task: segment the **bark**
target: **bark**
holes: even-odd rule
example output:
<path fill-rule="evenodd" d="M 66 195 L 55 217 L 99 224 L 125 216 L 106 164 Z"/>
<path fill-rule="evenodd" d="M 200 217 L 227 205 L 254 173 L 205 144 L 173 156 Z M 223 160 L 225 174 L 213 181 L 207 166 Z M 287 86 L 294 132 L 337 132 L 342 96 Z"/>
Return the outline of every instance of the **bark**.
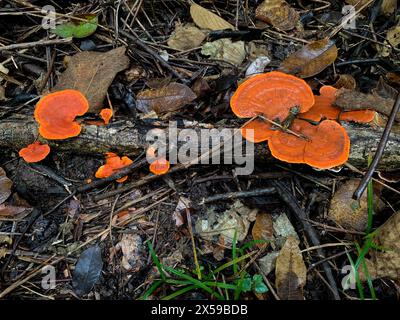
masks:
<path fill-rule="evenodd" d="M 108 126 L 82 125 L 82 133 L 77 137 L 66 140 L 61 140 L 45 141 L 51 146 L 52 150 L 82 154 L 101 154 L 112 151 L 122 155 L 132 155 L 140 153 L 146 148 L 147 144 L 145 138 L 146 132 L 152 127 L 136 126 L 131 122 L 127 121 L 118 121 Z M 347 123 L 343 124 L 349 135 L 351 142 L 351 151 L 348 162 L 360 169 L 365 169 L 367 165 L 367 158 L 369 153 L 373 154 L 379 142 L 383 129 Z M 37 124 L 31 117 L 21 116 L 16 118 L 11 118 L 0 120 L 0 148 L 9 148 L 18 150 L 33 142 L 38 136 L 38 129 Z M 400 169 L 400 133 L 392 131 L 383 156 L 378 168 L 387 171 Z M 263 143 L 256 144 L 255 152 L 256 160 L 271 160 L 268 147 Z"/>

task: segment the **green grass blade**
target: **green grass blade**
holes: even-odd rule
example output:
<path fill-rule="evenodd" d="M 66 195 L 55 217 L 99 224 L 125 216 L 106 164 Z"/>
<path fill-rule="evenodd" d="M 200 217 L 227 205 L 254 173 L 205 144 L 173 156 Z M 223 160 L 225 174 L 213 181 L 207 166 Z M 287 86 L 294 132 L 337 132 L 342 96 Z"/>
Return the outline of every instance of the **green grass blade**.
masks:
<path fill-rule="evenodd" d="M 360 280 L 359 277 L 358 269 L 357 269 L 355 264 L 353 260 L 348 252 L 346 252 L 346 254 L 354 271 L 355 275 L 354 275 L 356 279 L 356 283 L 359 294 L 360 299 L 364 300 L 365 295 L 364 294 L 364 290 Z"/>
<path fill-rule="evenodd" d="M 235 261 L 237 258 L 237 229 L 235 229 L 233 241 L 232 248 L 232 261 Z M 237 264 L 233 264 L 233 271 L 235 275 L 238 271 L 238 267 Z M 215 272 L 214 273 L 215 275 Z"/>
<path fill-rule="evenodd" d="M 212 273 L 215 274 L 233 265 L 235 265 L 239 262 L 244 260 L 252 256 L 254 254 L 251 252 L 245 255 L 238 257 L 233 260 L 222 265 L 213 271 Z"/>
<path fill-rule="evenodd" d="M 195 285 L 195 286 L 204 290 L 217 298 L 217 299 L 224 300 L 224 297 L 220 295 L 220 294 L 216 292 L 199 280 L 196 279 L 184 273 L 169 267 L 165 266 L 164 265 L 165 270 L 182 278 L 189 281 Z"/>
<path fill-rule="evenodd" d="M 142 298 L 142 300 L 147 300 L 147 299 L 158 287 L 164 283 L 164 281 L 162 280 L 158 280 L 154 281 L 150 288 L 146 291 Z"/>
<path fill-rule="evenodd" d="M 153 262 L 156 266 L 159 272 L 162 279 L 163 280 L 165 281 L 166 280 L 166 276 L 163 270 L 162 264 L 160 262 L 158 258 L 150 241 L 147 241 L 147 242 L 149 249 Z"/>
<path fill-rule="evenodd" d="M 196 287 L 195 285 L 191 285 L 189 286 L 188 286 L 176 291 L 173 293 L 162 298 L 162 300 L 171 300 L 185 293 L 196 289 Z"/>
<path fill-rule="evenodd" d="M 367 199 L 368 215 L 368 219 L 366 232 L 367 234 L 371 232 L 373 220 L 374 208 L 374 201 L 373 181 L 371 178 L 367 186 Z M 368 160 L 368 164 L 369 166 L 372 160 L 371 155 L 369 155 Z"/>

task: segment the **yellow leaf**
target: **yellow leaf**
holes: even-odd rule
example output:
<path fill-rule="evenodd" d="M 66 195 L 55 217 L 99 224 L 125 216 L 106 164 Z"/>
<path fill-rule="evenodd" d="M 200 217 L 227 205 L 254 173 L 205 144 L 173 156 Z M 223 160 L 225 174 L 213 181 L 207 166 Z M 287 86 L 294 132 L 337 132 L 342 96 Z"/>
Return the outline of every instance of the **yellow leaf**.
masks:
<path fill-rule="evenodd" d="M 190 8 L 190 13 L 193 20 L 196 25 L 201 28 L 206 29 L 217 30 L 230 29 L 234 29 L 233 25 L 232 25 L 222 18 L 206 9 L 193 2 Z"/>

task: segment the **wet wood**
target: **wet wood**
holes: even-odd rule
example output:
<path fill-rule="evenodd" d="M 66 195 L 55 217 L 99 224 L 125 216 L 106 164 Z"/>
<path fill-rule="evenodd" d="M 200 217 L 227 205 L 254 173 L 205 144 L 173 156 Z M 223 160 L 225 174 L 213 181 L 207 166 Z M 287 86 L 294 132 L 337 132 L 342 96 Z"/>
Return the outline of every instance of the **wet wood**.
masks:
<path fill-rule="evenodd" d="M 152 127 L 138 126 L 128 121 L 119 121 L 108 126 L 82 125 L 82 132 L 78 137 L 66 140 L 59 141 L 55 140 L 51 141 L 46 141 L 51 146 L 52 150 L 82 154 L 100 154 L 111 151 L 121 154 L 132 155 L 138 154 L 144 150 L 148 144 L 146 141 L 146 132 Z M 360 169 L 365 169 L 367 166 L 367 158 L 369 153 L 373 155 L 382 135 L 383 129 L 353 124 L 343 124 L 349 135 L 351 142 L 351 153 L 349 159 L 350 163 Z M 33 142 L 38 136 L 38 128 L 36 123 L 31 117 L 21 116 L 19 117 L 0 120 L 0 147 L 18 150 Z M 396 132 L 392 132 L 391 134 L 378 169 L 391 170 L 395 170 L 400 169 L 400 133 Z M 268 148 L 265 143 L 260 143 L 255 145 L 255 152 L 256 160 L 271 160 Z M 207 127 L 207 125 L 199 125 L 202 127 Z M 168 131 L 168 127 L 163 129 Z"/>

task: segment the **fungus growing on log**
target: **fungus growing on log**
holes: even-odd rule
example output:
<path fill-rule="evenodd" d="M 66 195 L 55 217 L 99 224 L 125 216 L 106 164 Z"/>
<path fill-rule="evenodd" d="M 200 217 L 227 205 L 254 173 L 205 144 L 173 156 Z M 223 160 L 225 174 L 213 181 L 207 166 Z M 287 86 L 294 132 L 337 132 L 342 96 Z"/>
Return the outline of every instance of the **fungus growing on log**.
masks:
<path fill-rule="evenodd" d="M 105 154 L 106 158 L 106 162 L 104 165 L 100 166 L 95 175 L 96 178 L 106 178 L 116 173 L 121 169 L 129 165 L 134 162 L 129 158 L 125 156 L 124 156 L 120 158 L 119 156 L 114 153 L 110 152 L 109 152 Z M 125 176 L 121 178 L 116 180 L 116 181 L 121 183 L 127 180 L 128 176 Z"/>
<path fill-rule="evenodd" d="M 23 158 L 26 162 L 31 163 L 33 163 L 41 161 L 47 157 L 47 156 L 50 152 L 50 147 L 46 144 L 41 144 L 41 143 L 37 141 L 33 143 L 24 148 L 19 151 L 19 156 Z"/>
<path fill-rule="evenodd" d="M 103 120 L 105 125 L 108 125 L 111 118 L 112 118 L 113 114 L 113 113 L 112 109 L 108 108 L 105 108 L 100 111 L 100 116 Z"/>
<path fill-rule="evenodd" d="M 303 113 L 309 110 L 314 104 L 314 96 L 311 89 L 303 79 L 277 71 L 273 71 L 268 73 L 257 75 L 252 77 L 241 84 L 233 95 L 230 103 L 233 113 L 240 118 L 251 118 L 258 115 L 261 115 L 270 120 L 281 123 L 292 113 Z M 256 119 L 246 125 L 245 129 L 255 129 L 254 134 L 254 139 L 248 139 L 254 142 L 261 142 L 267 140 L 275 131 L 271 129 L 270 124 L 262 123 Z M 242 135 L 246 138 L 245 130 L 242 130 Z"/>
<path fill-rule="evenodd" d="M 169 171 L 170 167 L 170 162 L 164 158 L 161 158 L 154 161 L 150 164 L 149 169 L 153 174 L 157 175 L 161 175 L 165 174 Z"/>
<path fill-rule="evenodd" d="M 327 169 L 341 165 L 348 160 L 350 148 L 350 140 L 345 129 L 335 121 L 329 120 L 322 121 L 319 125 L 315 126 L 305 121 L 295 119 L 291 127 L 291 130 L 308 138 L 303 139 L 292 134 L 280 131 L 268 140 L 268 145 L 273 156 L 280 160 L 291 163 L 304 163 L 319 169 Z"/>
<path fill-rule="evenodd" d="M 243 137 L 255 143 L 268 140 L 268 145 L 272 155 L 279 160 L 291 163 L 304 163 L 319 169 L 328 169 L 341 165 L 348 160 L 350 148 L 350 140 L 346 131 L 338 122 L 326 119 L 315 126 L 306 120 L 321 121 L 322 118 L 337 119 L 340 114 L 340 109 L 333 106 L 336 89 L 327 85 L 320 90 L 321 95 L 315 97 L 315 103 L 319 105 L 314 109 L 314 96 L 311 89 L 302 79 L 279 72 L 270 72 L 262 75 L 255 76 L 241 84 L 231 99 L 231 110 L 239 117 L 244 118 L 261 117 L 252 120 L 244 125 L 241 129 Z M 372 116 L 370 110 L 359 112 L 349 112 L 342 119 L 350 119 L 360 122 L 367 120 Z M 251 130 L 254 134 L 251 139 L 247 130 Z M 300 115 L 304 120 L 299 120 Z"/>
<path fill-rule="evenodd" d="M 37 104 L 34 113 L 35 120 L 39 123 L 39 132 L 42 137 L 53 140 L 70 138 L 79 135 L 81 131 L 81 127 L 79 123 L 75 121 L 75 117 L 84 115 L 89 110 L 89 105 L 87 100 L 82 93 L 76 90 L 69 90 L 58 91 L 44 96 Z"/>
<path fill-rule="evenodd" d="M 351 121 L 359 123 L 369 123 L 374 119 L 375 115 L 375 111 L 371 110 L 343 111 L 342 113 L 340 108 L 334 105 L 336 98 L 337 89 L 331 86 L 324 86 L 320 88 L 320 95 L 315 96 L 315 103 L 311 109 L 306 112 L 298 115 L 301 118 L 306 119 L 318 122 L 325 118 L 325 119 L 345 121 Z"/>
<path fill-rule="evenodd" d="M 149 147 L 146 151 L 147 160 L 150 162 L 149 170 L 154 174 L 157 175 L 161 175 L 165 174 L 169 171 L 170 167 L 170 162 L 165 158 L 164 157 L 156 158 L 156 149 L 153 147 Z"/>

